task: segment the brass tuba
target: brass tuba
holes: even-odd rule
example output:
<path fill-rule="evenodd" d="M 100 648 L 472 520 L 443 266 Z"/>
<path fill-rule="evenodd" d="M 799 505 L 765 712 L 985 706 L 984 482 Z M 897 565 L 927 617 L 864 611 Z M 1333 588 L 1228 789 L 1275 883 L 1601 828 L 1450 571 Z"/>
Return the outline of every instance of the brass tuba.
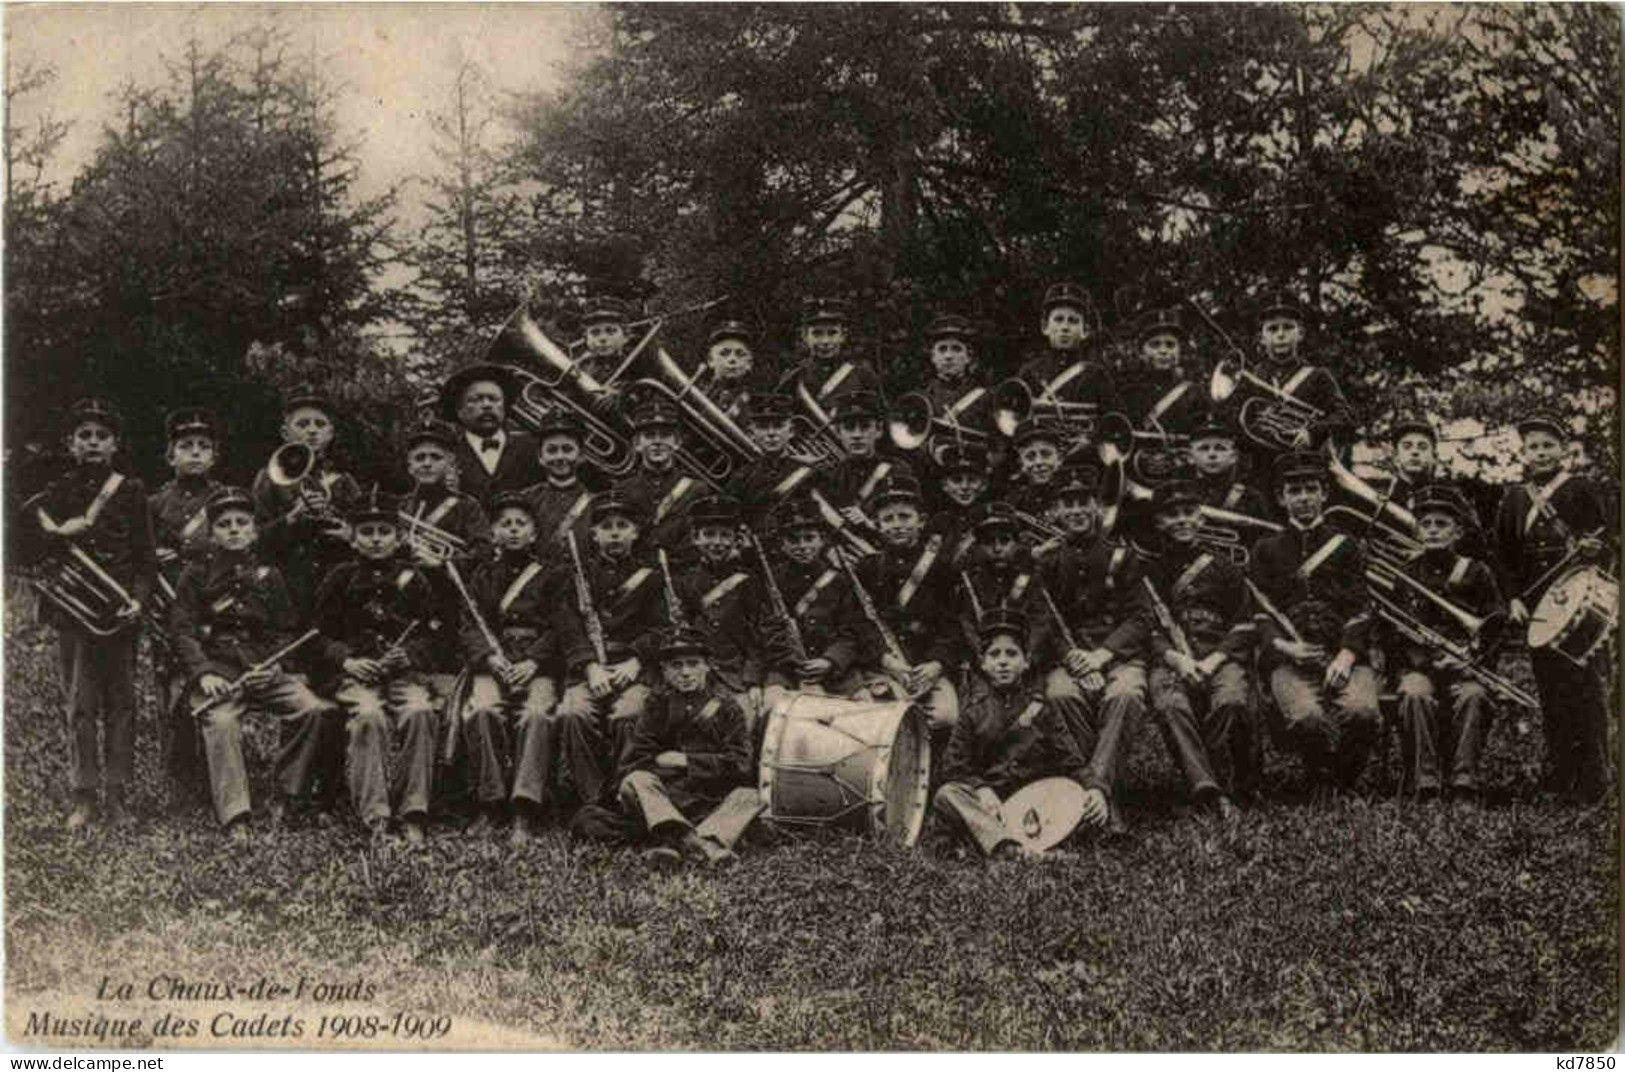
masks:
<path fill-rule="evenodd" d="M 693 475 L 719 486 L 738 470 L 761 456 L 761 450 L 739 425 L 697 387 L 694 377 L 687 376 L 662 346 L 652 346 L 656 376 L 637 380 L 628 386 L 629 393 L 646 394 L 661 398 L 676 409 L 685 433 L 684 441 L 677 454 L 678 463 Z"/>
<path fill-rule="evenodd" d="M 1220 361 L 1215 367 L 1210 380 L 1210 400 L 1216 404 L 1227 403 L 1244 387 L 1251 392 L 1239 405 L 1238 422 L 1243 432 L 1258 445 L 1271 450 L 1303 449 L 1313 424 L 1327 416 L 1324 411 L 1289 394 L 1243 367 Z"/>
<path fill-rule="evenodd" d="M 138 605 L 128 591 L 91 555 L 82 548 L 69 542 L 64 557 L 47 564 L 33 582 L 36 590 L 91 634 L 102 637 L 111 636 L 138 622 Z"/>
<path fill-rule="evenodd" d="M 1393 565 L 1401 562 L 1421 550 L 1414 514 L 1371 485 L 1351 469 L 1343 465 L 1333 452 L 1329 461 L 1329 474 L 1334 485 L 1345 498 L 1358 505 L 1338 503 L 1329 507 L 1325 514 L 1348 519 L 1367 539 L 1372 556 Z"/>

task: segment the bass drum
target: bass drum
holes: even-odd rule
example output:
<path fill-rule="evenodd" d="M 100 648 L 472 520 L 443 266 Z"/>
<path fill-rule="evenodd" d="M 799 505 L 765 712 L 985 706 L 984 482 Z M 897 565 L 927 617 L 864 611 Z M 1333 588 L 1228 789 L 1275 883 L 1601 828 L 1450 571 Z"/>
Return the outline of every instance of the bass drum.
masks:
<path fill-rule="evenodd" d="M 1532 649 L 1550 648 L 1577 665 L 1586 665 L 1607 640 L 1618 623 L 1618 584 L 1595 566 L 1580 566 L 1568 571 L 1549 587 L 1532 612 L 1526 644 Z"/>
<path fill-rule="evenodd" d="M 929 800 L 930 744 L 922 714 L 907 701 L 866 702 L 799 693 L 770 713 L 762 745 L 759 779 L 765 817 L 784 826 L 842 826 L 867 831 L 879 840 L 903 847 L 912 846 L 919 838 Z"/>

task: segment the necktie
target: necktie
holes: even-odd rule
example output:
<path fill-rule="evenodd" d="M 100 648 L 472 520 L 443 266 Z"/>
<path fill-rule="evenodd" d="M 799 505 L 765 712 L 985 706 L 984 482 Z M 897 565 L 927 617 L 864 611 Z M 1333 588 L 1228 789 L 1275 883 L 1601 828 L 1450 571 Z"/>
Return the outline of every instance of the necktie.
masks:
<path fill-rule="evenodd" d="M 481 454 L 498 450 L 500 444 L 496 438 L 486 438 L 481 441 Z"/>

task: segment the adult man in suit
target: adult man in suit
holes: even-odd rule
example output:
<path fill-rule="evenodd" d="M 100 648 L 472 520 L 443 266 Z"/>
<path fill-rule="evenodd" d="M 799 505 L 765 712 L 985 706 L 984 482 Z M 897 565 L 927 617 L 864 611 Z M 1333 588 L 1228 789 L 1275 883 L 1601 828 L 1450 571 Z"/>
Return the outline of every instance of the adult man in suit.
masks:
<path fill-rule="evenodd" d="M 504 428 L 508 406 L 517 395 L 519 386 L 508 371 L 497 365 L 475 364 L 463 367 L 447 379 L 440 393 L 442 416 L 460 426 L 455 446 L 459 490 L 489 507 L 491 497 L 500 491 L 521 490 L 543 479 L 543 474 L 538 461 L 536 440 L 527 432 Z"/>

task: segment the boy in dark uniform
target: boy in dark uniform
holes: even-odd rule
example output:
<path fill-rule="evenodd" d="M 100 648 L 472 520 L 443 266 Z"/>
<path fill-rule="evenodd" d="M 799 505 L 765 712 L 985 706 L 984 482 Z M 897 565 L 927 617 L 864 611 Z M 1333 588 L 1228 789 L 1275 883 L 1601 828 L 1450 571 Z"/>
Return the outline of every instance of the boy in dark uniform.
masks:
<path fill-rule="evenodd" d="M 996 610 L 1018 615 L 1027 626 L 1026 633 L 1031 636 L 1036 589 L 1037 569 L 1029 549 L 1020 542 L 1021 523 L 1006 503 L 994 502 L 983 509 L 974 520 L 975 545 L 958 568 L 956 593 L 959 625 L 967 653 L 977 651 L 979 629 L 986 616 Z"/>
<path fill-rule="evenodd" d="M 850 391 L 837 401 L 833 414 L 835 428 L 847 455 L 820 473 L 817 489 L 838 512 L 847 524 L 855 526 L 862 535 L 871 540 L 875 534 L 875 519 L 871 516 L 872 498 L 882 483 L 890 479 L 916 479 L 912 466 L 902 459 L 879 456 L 878 449 L 884 415 L 881 400 L 876 394 L 865 391 Z"/>
<path fill-rule="evenodd" d="M 279 570 L 256 555 L 255 502 L 238 488 L 224 488 L 208 502 L 212 547 L 208 555 L 185 566 L 170 617 L 170 635 L 187 686 L 177 691 L 188 714 L 209 703 L 197 716 L 215 811 L 223 827 L 242 833 L 251 805 L 240 723 L 251 710 L 275 717 L 280 741 L 273 772 L 278 792 L 269 805 L 272 818 L 281 818 L 289 801 L 308 798 L 320 773 L 331 770 L 343 747 L 343 712 L 286 670 L 294 653 L 272 665 L 252 670 L 294 638 L 295 614 Z"/>
<path fill-rule="evenodd" d="M 697 477 L 687 474 L 675 461 L 681 441 L 681 428 L 676 411 L 663 401 L 653 400 L 642 404 L 633 414 L 634 446 L 639 456 L 638 468 L 614 485 L 615 495 L 632 503 L 647 522 L 644 531 L 646 546 L 672 548 L 680 546 L 687 530 L 689 510 L 707 492 L 707 485 Z"/>
<path fill-rule="evenodd" d="M 519 393 L 519 385 L 502 366 L 479 363 L 460 368 L 447 379 L 440 391 L 441 417 L 457 427 L 453 460 L 456 488 L 488 509 L 493 496 L 499 492 L 521 489 L 537 482 L 542 476 L 536 457 L 537 445 L 528 432 L 505 428 L 507 413 Z"/>
<path fill-rule="evenodd" d="M 610 379 L 624 362 L 630 338 L 627 325 L 631 317 L 629 305 L 620 299 L 604 295 L 596 295 L 586 300 L 580 320 L 584 336 L 585 351 L 579 359 L 577 368 L 602 386 L 612 386 Z"/>
<path fill-rule="evenodd" d="M 988 612 L 978 632 L 979 674 L 972 679 L 959 721 L 954 726 L 943 762 L 943 783 L 933 797 L 933 809 L 945 822 L 968 837 L 989 858 L 1024 855 L 1022 844 L 1011 834 L 1000 813 L 1004 801 L 1025 785 L 1046 777 L 1067 777 L 1085 787 L 1085 822 L 1096 827 L 1107 819 L 1110 788 L 1090 767 L 1072 728 L 1083 723 L 1082 714 L 1065 710 L 1075 701 L 1046 699 L 1041 683 L 1029 673 L 1027 623 L 1020 615 L 998 610 Z"/>
<path fill-rule="evenodd" d="M 1028 420 L 1018 428 L 1012 444 L 1018 468 L 1009 481 L 1004 493 L 1011 507 L 1041 518 L 1045 517 L 1052 503 L 1055 477 L 1059 473 L 1064 458 L 1062 437 L 1055 423 Z"/>
<path fill-rule="evenodd" d="M 587 540 L 590 527 L 591 490 L 583 479 L 580 426 L 564 413 L 553 413 L 537 428 L 538 451 L 543 480 L 521 490 L 529 499 L 537 524 L 538 555 L 555 555 L 564 552 L 566 531 L 574 533 L 579 544 Z"/>
<path fill-rule="evenodd" d="M 1258 772 L 1254 763 L 1254 718 L 1249 666 L 1254 636 L 1242 573 L 1228 558 L 1205 551 L 1196 541 L 1200 520 L 1198 492 L 1193 482 L 1177 480 L 1159 488 L 1154 509 L 1157 553 L 1143 562 L 1146 609 L 1151 618 L 1149 688 L 1150 702 L 1170 755 L 1185 778 L 1196 804 L 1227 819 L 1233 815 L 1232 796 L 1256 790 Z"/>
<path fill-rule="evenodd" d="M 41 536 L 41 550 L 65 571 L 90 571 L 73 551 L 91 558 L 131 599 L 109 624 L 117 627 L 109 636 L 98 636 L 60 608 L 48 601 L 46 622 L 57 630 L 60 677 L 68 713 L 73 807 L 66 821 L 69 829 L 79 829 L 94 819 L 104 789 L 106 816 L 115 821 L 124 816 L 126 789 L 132 773 L 136 699 L 136 654 L 141 609 L 150 601 L 157 565 L 145 491 L 140 480 L 115 470 L 111 464 L 118 449 L 121 420 L 116 410 L 104 399 L 85 397 L 71 406 L 67 446 L 74 467 L 30 501 L 25 523 Z M 105 754 L 98 733 L 105 732 Z"/>
<path fill-rule="evenodd" d="M 1440 652 L 1406 639 L 1385 624 L 1378 627 L 1386 642 L 1389 666 L 1397 675 L 1403 758 L 1401 790 L 1419 797 L 1438 796 L 1448 790 L 1469 803 L 1477 798 L 1480 756 L 1494 717 L 1494 706 L 1486 688 Z M 1493 573 L 1483 561 L 1459 554 L 1463 533 L 1472 520 L 1472 508 L 1458 490 L 1442 484 L 1420 487 L 1409 502 L 1418 522 L 1421 551 L 1399 567 L 1406 576 L 1458 606 L 1488 620 L 1475 639 L 1483 652 L 1493 651 L 1506 609 Z M 1425 625 L 1455 640 L 1463 640 L 1462 625 L 1421 594 L 1401 583 L 1385 586 L 1385 593 Z"/>
<path fill-rule="evenodd" d="M 752 395 L 744 416 L 745 425 L 749 435 L 761 452 L 761 456 L 746 466 L 730 480 L 728 494 L 740 504 L 745 520 L 759 535 L 763 535 L 767 524 L 778 506 L 814 486 L 816 470 L 790 455 L 787 450 L 792 437 L 793 413 L 789 400 L 781 394 L 758 393 Z"/>
<path fill-rule="evenodd" d="M 881 377 L 872 362 L 853 353 L 850 345 L 848 304 L 839 298 L 808 298 L 803 301 L 798 337 L 802 353 L 785 362 L 777 389 L 781 393 L 792 396 L 799 383 L 825 411 L 840 397 L 850 391 L 862 391 L 878 395 L 882 390 Z"/>
<path fill-rule="evenodd" d="M 893 477 L 874 494 L 873 506 L 883 545 L 879 553 L 860 560 L 854 571 L 902 652 L 890 651 L 875 623 L 865 620 L 857 663 L 870 696 L 915 697 L 926 714 L 933 737 L 943 742 L 957 717 L 957 695 L 947 670 L 958 665 L 961 640 L 954 619 L 954 576 L 947 567 L 944 542 L 940 536 L 925 537 L 919 485 L 910 478 Z"/>
<path fill-rule="evenodd" d="M 467 584 L 480 618 L 464 613 L 460 646 L 472 676 L 467 699 L 457 713 L 472 791 L 481 811 L 472 832 L 483 835 L 501 818 L 511 792 L 516 805 L 513 837 L 520 842 L 527 836 L 530 812 L 547 804 L 555 736 L 553 722 L 560 672 L 555 617 L 566 593 L 565 574 L 547 570 L 535 557 L 536 527 L 529 500 L 521 491 L 500 492 L 492 501 L 495 558 L 477 571 Z"/>
<path fill-rule="evenodd" d="M 936 469 L 938 477 L 935 497 L 929 504 L 931 512 L 927 535 L 943 535 L 949 565 L 958 569 L 972 548 L 975 538 L 974 522 L 988 504 L 990 483 L 990 464 L 987 451 L 976 443 L 951 444 L 938 453 Z"/>
<path fill-rule="evenodd" d="M 817 508 L 805 498 L 787 503 L 776 520 L 783 559 L 773 566 L 773 574 L 794 629 L 781 620 L 775 620 L 764 606 L 761 643 L 764 672 L 763 710 L 770 711 L 791 689 L 845 695 L 855 688 L 850 672 L 856 658 L 861 617 L 847 581 L 826 557 L 826 531 Z"/>
<path fill-rule="evenodd" d="M 1153 310 L 1139 321 L 1135 330 L 1139 361 L 1118 383 L 1125 413 L 1136 430 L 1178 436 L 1189 435 L 1203 418 L 1207 400 L 1206 388 L 1193 382 L 1186 364 L 1184 331 L 1176 308 Z M 1137 450 L 1163 451 L 1154 443 Z M 1146 469 L 1154 469 L 1154 463 L 1145 463 Z"/>
<path fill-rule="evenodd" d="M 1202 422 L 1193 430 L 1189 450 L 1189 459 L 1195 471 L 1196 492 L 1202 505 L 1263 520 L 1271 520 L 1275 515 L 1275 508 L 1259 488 L 1244 478 L 1239 469 L 1239 455 L 1236 428 L 1217 412 L 1209 412 Z"/>
<path fill-rule="evenodd" d="M 1058 476 L 1050 482 L 1051 498 L 1043 517 L 1061 531 L 1061 535 L 1043 540 L 1032 549 L 1036 559 L 1045 559 L 1064 549 L 1080 555 L 1101 531 L 1106 516 L 1100 501 L 1101 473 L 1098 467 L 1084 463 L 1074 463 L 1063 468 Z"/>
<path fill-rule="evenodd" d="M 422 844 L 434 777 L 437 710 L 426 672 L 434 668 L 434 638 L 430 626 L 440 613 L 440 598 L 423 572 L 397 558 L 401 528 L 396 503 L 379 500 L 375 491 L 372 499 L 349 516 L 355 558 L 334 568 L 318 589 L 312 625 L 322 633 L 312 644 L 324 694 L 331 695 L 345 711 L 348 743 L 344 763 L 353 808 L 375 835 L 383 833 L 391 816 L 401 819 L 407 843 Z"/>
<path fill-rule="evenodd" d="M 683 618 L 702 632 L 710 655 L 710 671 L 719 685 L 728 689 L 744 713 L 748 727 L 753 727 L 761 714 L 763 676 L 758 641 L 758 618 L 766 602 L 758 575 L 760 565 L 755 555 L 741 556 L 736 551 L 739 516 L 734 504 L 718 497 L 710 497 L 698 503 L 690 515 L 691 539 L 695 553 L 686 565 L 675 569 L 673 579 Z"/>
<path fill-rule="evenodd" d="M 616 789 L 611 777 L 616 759 L 649 697 L 657 633 L 666 624 L 667 613 L 658 566 L 649 555 L 637 552 L 641 515 L 636 504 L 613 492 L 594 497 L 591 547 L 579 549 L 592 617 L 584 612 L 572 565 L 556 596 L 561 645 L 569 684 L 557 709 L 565 791 L 581 804 L 600 804 Z M 593 618 L 601 628 L 601 637 L 594 638 Z"/>
<path fill-rule="evenodd" d="M 429 674 L 443 696 L 459 667 L 454 656 L 458 623 L 462 614 L 462 602 L 444 565 L 450 561 L 465 580 L 494 556 L 489 521 L 482 505 L 474 498 L 448 486 L 456 452 L 457 432 L 445 423 L 430 420 L 417 425 L 408 434 L 405 445 L 406 468 L 413 487 L 397 506 L 404 519 L 400 535 L 436 595 L 436 611 L 421 627 L 433 662 L 415 667 Z M 439 532 L 450 536 L 453 543 L 440 538 Z"/>
<path fill-rule="evenodd" d="M 1338 448 L 1346 445 L 1357 421 L 1331 370 L 1306 362 L 1301 352 L 1309 324 L 1309 313 L 1291 296 L 1280 292 L 1267 296 L 1258 313 L 1260 349 L 1265 360 L 1255 374 L 1282 394 L 1316 409 L 1320 415 L 1302 423 L 1293 418 L 1266 435 L 1266 442 L 1258 442 L 1258 420 L 1248 418 L 1249 450 L 1255 472 L 1266 473 L 1280 451 L 1318 449 L 1329 440 Z M 1251 407 L 1256 411 L 1286 413 L 1286 409 L 1274 400 Z"/>
<path fill-rule="evenodd" d="M 1525 480 L 1506 489 L 1493 527 L 1511 625 L 1523 626 L 1550 586 L 1562 576 L 1561 564 L 1568 555 L 1568 565 L 1613 564 L 1616 553 L 1605 539 L 1612 525 L 1595 484 L 1563 465 L 1570 432 L 1555 416 L 1537 413 L 1519 423 Z M 1547 746 L 1547 784 L 1565 799 L 1591 803 L 1602 800 L 1608 785 L 1607 729 L 1610 709 L 1601 657 L 1579 667 L 1550 647 L 1530 650 L 1530 661 L 1542 707 Z"/>
<path fill-rule="evenodd" d="M 973 434 L 988 436 L 994 432 L 992 393 L 976 374 L 975 331 L 968 318 L 953 314 L 945 314 L 934 319 L 926 328 L 924 339 L 932 372 L 921 392 L 929 402 L 934 418 L 957 424 Z M 938 427 L 932 435 L 953 435 Z"/>
<path fill-rule="evenodd" d="M 335 433 L 332 408 L 325 398 L 306 387 L 294 390 L 284 401 L 282 431 L 284 443 L 300 443 L 314 452 L 315 460 L 306 477 L 291 485 L 274 484 L 268 467 L 258 471 L 251 486 L 262 554 L 280 570 L 299 622 L 308 619 L 316 586 L 329 570 L 347 557 L 349 534 L 344 517 L 360 497 L 360 489 L 353 477 L 335 467 L 330 453 Z"/>
<path fill-rule="evenodd" d="M 168 446 L 165 457 L 176 475 L 147 500 L 155 543 L 158 568 L 154 598 L 159 621 L 164 623 L 173 604 L 179 576 L 186 564 L 208 553 L 211 535 L 207 519 L 207 500 L 223 486 L 209 475 L 215 467 L 221 446 L 221 431 L 212 413 L 202 409 L 182 409 L 171 412 L 166 419 Z M 173 655 L 165 650 L 166 636 L 152 635 L 163 769 L 177 791 L 171 798 L 172 807 L 181 808 L 190 790 L 202 790 L 202 759 L 197 750 L 197 735 L 189 717 L 174 704 L 167 687 L 174 674 Z"/>
<path fill-rule="evenodd" d="M 1378 679 L 1368 660 L 1371 620 L 1365 582 L 1366 556 L 1357 538 L 1336 530 L 1323 519 L 1328 487 L 1325 458 L 1315 453 L 1287 453 L 1277 465 L 1277 500 L 1288 519 L 1286 531 L 1259 539 L 1250 554 L 1249 573 L 1257 589 L 1285 621 L 1258 605 L 1260 670 L 1274 699 L 1278 734 L 1284 745 L 1299 755 L 1316 789 L 1325 786 L 1352 789 L 1378 736 Z"/>
<path fill-rule="evenodd" d="M 1096 416 L 1123 409 L 1104 347 L 1091 337 L 1095 315 L 1093 304 L 1086 290 L 1077 284 L 1063 281 L 1049 287 L 1044 295 L 1040 330 L 1045 339 L 1045 348 L 1027 357 L 1018 369 L 1018 376 L 1027 386 L 1040 412 L 1045 399 L 1094 406 Z"/>
<path fill-rule="evenodd" d="M 751 410 L 753 399 L 772 388 L 778 380 L 771 370 L 760 365 L 753 349 L 754 334 L 744 322 L 737 320 L 724 320 L 714 326 L 708 334 L 706 362 L 695 377 L 695 386 L 727 416 L 738 423 Z"/>

